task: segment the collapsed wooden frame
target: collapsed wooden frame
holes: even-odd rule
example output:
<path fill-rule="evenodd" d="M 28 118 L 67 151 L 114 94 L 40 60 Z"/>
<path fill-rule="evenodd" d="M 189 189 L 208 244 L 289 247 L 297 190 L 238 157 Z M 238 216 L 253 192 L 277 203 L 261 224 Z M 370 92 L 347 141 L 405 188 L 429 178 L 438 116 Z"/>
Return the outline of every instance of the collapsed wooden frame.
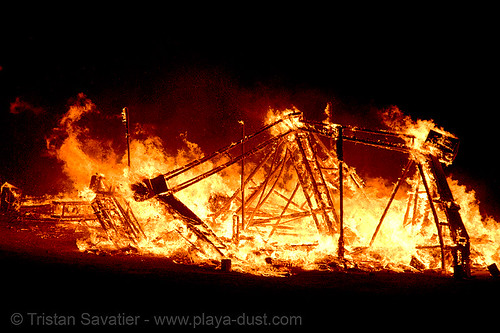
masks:
<path fill-rule="evenodd" d="M 437 230 L 439 244 L 421 244 L 416 249 L 440 248 L 442 269 L 446 266 L 446 251 L 452 251 L 455 276 L 470 276 L 470 244 L 469 237 L 443 171 L 443 164 L 451 164 L 457 152 L 459 139 L 433 130 L 429 132 L 423 145 L 417 146 L 414 137 L 400 133 L 364 129 L 325 122 L 321 123 L 304 120 L 300 112 L 285 115 L 250 135 L 243 134 L 242 139 L 213 153 L 157 177 L 132 185 L 137 201 L 155 197 L 179 217 L 201 243 L 208 244 L 219 256 L 225 257 L 226 245 L 207 224 L 175 197 L 176 193 L 241 162 L 241 177 L 240 186 L 211 217 L 214 223 L 228 215 L 232 216 L 234 223 L 233 239 L 237 244 L 240 232 L 253 228 L 269 227 L 265 237 L 268 242 L 279 230 L 289 228 L 295 221 L 308 217 L 312 219 L 319 235 L 338 238 L 338 258 L 344 257 L 344 190 L 346 182 L 362 191 L 363 186 L 355 172 L 344 163 L 343 142 L 352 142 L 398 152 L 406 155 L 408 159 L 401 176 L 396 183 L 367 247 L 372 247 L 393 200 L 401 185 L 414 170 L 415 185 L 409 197 L 402 224 L 413 223 L 416 218 L 416 209 L 420 193 L 424 193 Z M 103 183 L 102 178 L 93 176 L 90 188 L 97 194 L 91 203 L 95 216 L 110 239 L 119 247 L 118 239 L 127 239 L 134 244 L 146 237 L 139 223 L 127 202 Z M 2 187 L 2 212 L 23 210 L 17 188 L 5 183 Z M 77 208 L 87 206 L 80 202 L 62 201 L 51 203 L 62 207 L 60 215 L 54 217 L 62 219 L 89 218 Z M 288 193 L 283 193 L 278 187 L 283 175 L 291 171 L 295 173 L 296 180 Z M 186 179 L 186 173 L 209 161 L 213 167 Z M 271 198 L 281 200 L 282 204 L 277 212 L 264 209 Z M 78 213 L 71 215 L 66 207 L 74 207 Z M 303 201 L 297 202 L 298 193 L 302 193 Z M 265 177 L 257 176 L 265 168 Z"/>
<path fill-rule="evenodd" d="M 346 181 L 363 190 L 358 175 L 343 162 L 343 142 L 348 141 L 407 154 L 408 162 L 395 186 L 367 248 L 372 246 L 395 196 L 400 186 L 414 167 L 424 188 L 437 230 L 439 245 L 419 245 L 419 249 L 439 247 L 441 254 L 441 268 L 446 266 L 445 251 L 452 250 L 455 276 L 470 276 L 470 244 L 468 235 L 446 179 L 442 164 L 450 164 L 458 151 L 458 139 L 436 131 L 430 131 L 424 144 L 417 147 L 414 137 L 400 133 L 363 129 L 324 122 L 320 123 L 304 120 L 300 112 L 285 115 L 248 136 L 243 135 L 241 140 L 165 174 L 132 185 L 137 200 L 144 200 L 155 197 L 175 211 L 177 206 L 168 203 L 174 194 L 230 167 L 241 161 L 241 185 L 211 217 L 214 224 L 224 216 L 233 215 L 233 240 L 238 240 L 240 231 L 265 226 L 271 228 L 267 235 L 267 241 L 281 228 L 286 228 L 293 222 L 305 217 L 311 217 L 320 236 L 337 237 L 339 258 L 344 259 L 344 189 Z M 288 196 L 275 188 L 288 170 L 294 170 L 297 180 Z M 183 203 L 180 214 L 188 224 L 193 225 L 192 221 L 203 222 Z M 271 198 L 280 198 L 284 203 L 276 213 L 264 208 Z M 186 174 L 209 161 L 212 166 L 208 171 L 194 172 L 194 176 L 185 178 Z M 418 200 L 416 193 L 409 202 L 403 223 L 407 223 L 411 208 L 410 202 Z M 207 240 L 222 255 L 221 246 L 214 243 L 224 243 L 216 237 L 213 241 Z M 301 203 L 295 201 L 299 189 L 306 200 Z M 443 229 L 447 229 L 449 240 L 445 241 Z M 444 212 L 445 222 L 438 215 L 438 210 Z M 266 177 L 256 175 L 265 168 Z M 253 163 L 245 164 L 252 157 Z M 414 193 L 420 191 L 417 184 Z"/>

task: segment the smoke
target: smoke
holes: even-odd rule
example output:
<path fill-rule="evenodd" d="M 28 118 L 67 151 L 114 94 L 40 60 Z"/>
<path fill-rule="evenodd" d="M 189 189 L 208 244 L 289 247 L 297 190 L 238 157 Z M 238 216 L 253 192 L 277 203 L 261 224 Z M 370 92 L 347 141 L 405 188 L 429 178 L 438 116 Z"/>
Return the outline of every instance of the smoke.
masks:
<path fill-rule="evenodd" d="M 438 131 L 450 136 L 455 136 L 436 125 L 433 119 L 428 120 L 420 119 L 414 120 L 400 109 L 396 106 L 390 106 L 379 111 L 378 113 L 384 125 L 386 125 L 390 130 L 403 133 L 414 136 L 423 142 L 426 138 L 427 133 L 432 129 L 433 130 Z"/>
<path fill-rule="evenodd" d="M 366 114 L 371 112 L 370 107 L 366 105 L 344 103 L 338 99 L 334 92 L 310 86 L 297 87 L 279 80 L 267 80 L 248 83 L 221 67 L 197 67 L 181 68 L 156 74 L 148 84 L 149 88 L 132 90 L 123 95 L 119 103 L 113 101 L 116 111 L 124 106 L 129 108 L 133 125 L 139 124 L 149 127 L 154 135 L 158 135 L 166 144 L 166 149 L 178 149 L 181 143 L 180 134 L 187 131 L 190 141 L 197 142 L 205 152 L 213 151 L 229 142 L 239 140 L 241 136 L 241 127 L 237 123 L 241 120 L 245 122 L 246 130 L 250 133 L 263 126 L 265 115 L 269 109 L 282 110 L 296 108 L 302 111 L 307 119 L 323 121 L 326 104 L 332 104 L 333 122 L 370 127 L 368 122 L 373 120 L 381 123 L 373 114 L 368 120 Z M 116 96 L 99 96 L 100 101 L 117 100 Z M 97 105 L 103 105 L 96 97 Z"/>
<path fill-rule="evenodd" d="M 69 101 L 62 115 L 54 123 L 55 127 L 46 135 L 46 147 L 51 157 L 61 161 L 63 175 L 70 179 L 73 189 L 87 184 L 91 174 L 104 170 L 118 177 L 122 176 L 127 163 L 125 136 L 120 117 L 120 110 L 127 105 L 130 114 L 132 169 L 149 177 L 156 173 L 165 172 L 167 167 L 175 167 L 181 160 L 175 161 L 180 151 L 194 152 L 195 148 L 189 146 L 186 142 L 196 143 L 196 152 L 191 155 L 207 154 L 241 138 L 241 125 L 237 122 L 244 121 L 246 133 L 253 133 L 264 125 L 265 115 L 270 110 L 299 109 L 307 120 L 324 121 L 327 116 L 334 123 L 378 129 L 399 130 L 413 121 L 396 107 L 383 108 L 376 105 L 337 97 L 334 92 L 309 86 L 296 86 L 273 80 L 247 83 L 220 67 L 182 67 L 155 74 L 145 85 L 124 91 L 106 90 L 92 94 L 80 93 Z M 346 143 L 345 156 L 347 164 L 357 167 L 362 176 L 396 178 L 405 159 L 393 152 L 379 151 Z M 20 104 L 28 111 L 28 106 L 19 98 L 14 109 L 21 110 Z M 142 159 L 145 155 L 154 156 L 160 163 Z M 41 110 L 31 105 L 30 110 Z"/>
<path fill-rule="evenodd" d="M 147 177 L 166 172 L 195 158 L 241 139 L 241 127 L 238 122 L 244 120 L 246 133 L 251 133 L 263 126 L 268 110 L 298 109 L 303 112 L 306 119 L 322 121 L 327 113 L 333 122 L 351 125 L 368 125 L 364 122 L 373 120 L 382 123 L 374 114 L 373 108 L 362 105 L 348 105 L 329 93 L 305 86 L 302 90 L 287 88 L 271 82 L 245 85 L 220 68 L 185 68 L 154 78 L 150 84 L 156 88 L 147 91 L 137 90 L 119 100 L 116 93 L 108 91 L 90 98 L 82 92 L 68 102 L 69 106 L 46 138 L 47 150 L 51 156 L 61 162 L 64 175 L 69 179 L 75 190 L 88 185 L 89 177 L 96 172 L 105 173 L 109 177 L 121 178 L 126 172 L 127 156 L 123 125 L 120 118 L 120 111 L 125 106 L 129 107 L 131 136 L 131 150 L 132 172 Z M 368 153 L 364 153 L 361 162 L 365 160 Z M 350 158 L 356 163 L 356 157 Z"/>
<path fill-rule="evenodd" d="M 34 114 L 35 115 L 39 115 L 43 113 L 44 113 L 44 109 L 40 107 L 32 105 L 32 104 L 23 100 L 19 97 L 16 97 L 14 102 L 10 103 L 9 113 L 14 114 L 18 114 L 30 112 Z"/>

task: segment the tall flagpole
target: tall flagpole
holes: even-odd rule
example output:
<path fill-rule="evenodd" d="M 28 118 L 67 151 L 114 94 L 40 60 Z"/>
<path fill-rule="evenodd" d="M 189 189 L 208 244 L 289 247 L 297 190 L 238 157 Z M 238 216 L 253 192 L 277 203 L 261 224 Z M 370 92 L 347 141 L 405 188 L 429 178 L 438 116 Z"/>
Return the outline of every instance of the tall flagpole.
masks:
<path fill-rule="evenodd" d="M 338 174 L 339 182 L 339 222 L 340 226 L 339 227 L 338 252 L 338 256 L 343 262 L 344 258 L 344 211 L 343 188 L 343 130 L 342 126 L 338 126 L 338 135 L 336 143 L 336 147 L 338 163 L 338 168 L 339 176 Z"/>
<path fill-rule="evenodd" d="M 130 149 L 130 140 L 129 125 L 130 121 L 129 116 L 129 112 L 127 107 L 123 107 L 121 115 L 122 115 L 122 124 L 123 122 L 126 128 L 127 151 L 128 165 L 129 171 L 130 169 L 131 164 Z"/>
<path fill-rule="evenodd" d="M 241 163 L 241 177 L 240 181 L 241 185 L 241 195 L 242 199 L 241 214 L 241 222 L 242 230 L 244 230 L 245 226 L 245 196 L 244 169 L 244 157 L 245 151 L 244 147 L 245 133 L 245 124 L 243 120 L 238 121 L 238 123 L 242 125 L 242 139 L 241 152 L 242 156 Z"/>

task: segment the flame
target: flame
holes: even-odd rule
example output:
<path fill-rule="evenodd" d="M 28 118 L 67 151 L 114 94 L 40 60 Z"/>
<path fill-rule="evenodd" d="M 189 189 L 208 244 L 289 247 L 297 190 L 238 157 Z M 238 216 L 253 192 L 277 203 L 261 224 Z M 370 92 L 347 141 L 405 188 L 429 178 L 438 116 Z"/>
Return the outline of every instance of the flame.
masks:
<path fill-rule="evenodd" d="M 63 170 L 72 182 L 74 189 L 78 190 L 83 188 L 88 184 L 90 175 L 101 170 L 111 175 L 117 172 L 114 168 L 118 167 L 115 162 L 119 158 L 112 148 L 110 141 L 97 140 L 88 136 L 87 133 L 89 129 L 79 122 L 87 115 L 98 113 L 97 109 L 94 103 L 81 92 L 77 97 L 75 102 L 70 106 L 68 111 L 63 116 L 59 122 L 59 126 L 53 130 L 52 135 L 47 138 L 47 147 L 49 152 L 64 164 Z"/>
<path fill-rule="evenodd" d="M 461 208 L 460 211 L 464 219 L 467 223 L 467 229 L 471 238 L 473 254 L 472 259 L 476 265 L 486 266 L 499 261 L 500 257 L 500 229 L 497 222 L 490 216 L 483 216 L 480 212 L 480 207 L 474 190 L 468 190 L 466 185 L 462 184 L 457 180 L 449 176 L 448 181 L 455 197 Z"/>
<path fill-rule="evenodd" d="M 408 115 L 406 115 L 396 106 L 390 106 L 378 114 L 385 125 L 393 131 L 403 133 L 414 138 L 414 142 L 408 141 L 410 143 L 416 148 L 422 147 L 428 135 L 431 130 L 456 138 L 452 133 L 446 131 L 442 128 L 437 126 L 433 120 L 424 120 L 420 119 L 414 120 Z"/>
<path fill-rule="evenodd" d="M 213 218 L 214 211 L 240 187 L 241 167 L 236 164 L 179 192 L 175 195 L 198 216 L 209 224 L 216 234 L 227 243 L 234 270 L 259 274 L 280 274 L 293 268 L 308 269 L 334 269 L 342 265 L 362 268 L 404 270 L 434 269 L 439 267 L 439 251 L 418 248 L 437 238 L 424 194 L 418 192 L 418 184 L 410 177 L 394 200 L 376 239 L 371 247 L 367 247 L 394 185 L 381 178 L 364 179 L 365 186 L 359 186 L 355 169 L 346 165 L 344 212 L 346 259 L 343 263 L 336 261 L 338 235 L 331 237 L 318 236 L 310 216 L 299 217 L 288 227 L 274 233 L 273 238 L 269 237 L 269 227 L 257 227 L 243 231 L 237 244 L 233 239 L 233 220 L 235 215 Z M 182 147 L 175 155 L 167 153 L 160 138 L 152 135 L 143 135 L 145 139 L 132 138 L 130 149 L 133 160 L 131 170 L 126 166 L 126 156 L 113 150 L 111 143 L 88 137 L 88 129 L 79 122 L 88 114 L 99 114 L 96 105 L 81 93 L 59 122 L 59 126 L 48 140 L 48 146 L 55 156 L 64 163 L 64 171 L 80 192 L 80 197 L 90 202 L 96 196 L 88 186 L 89 178 L 97 172 L 104 174 L 116 187 L 117 191 L 128 201 L 147 237 L 136 245 L 138 252 L 166 256 L 194 263 L 210 263 L 210 255 L 194 250 L 190 240 L 185 237 L 186 226 L 156 200 L 134 201 L 130 185 L 145 178 L 151 178 L 178 168 L 204 156 L 198 144 L 189 141 L 187 133 L 181 135 Z M 471 257 L 474 264 L 483 265 L 499 260 L 500 227 L 491 217 L 481 217 L 475 193 L 456 180 L 448 178 L 453 194 L 460 208 L 473 245 Z M 430 129 L 451 135 L 428 120 L 413 120 L 396 107 L 391 107 L 380 114 L 384 124 L 393 130 L 415 137 L 410 143 L 416 147 L 422 147 Z M 268 110 L 264 124 L 281 123 L 272 130 L 272 135 L 282 134 L 300 127 L 299 110 L 294 107 L 286 110 Z M 294 191 L 297 179 L 286 173 L 276 190 L 277 194 L 266 205 L 266 209 L 274 215 L 279 214 Z M 95 248 L 108 250 L 114 246 L 104 238 L 98 224 L 87 224 L 89 234 L 77 242 L 81 251 Z M 213 168 L 216 162 L 209 161 L 185 172 L 168 185 L 173 186 Z M 300 213 L 299 207 L 307 198 L 298 190 L 287 213 Z M 329 124 L 333 111 L 330 104 L 325 112 Z M 405 214 L 415 217 L 406 224 L 402 222 Z M 247 160 L 248 170 L 255 168 L 256 162 Z M 221 156 L 217 164 L 227 161 L 228 157 Z M 334 170 L 326 177 L 334 177 L 339 170 Z M 260 170 L 258 176 L 265 177 L 266 170 Z M 236 209 L 234 201 L 228 211 Z"/>

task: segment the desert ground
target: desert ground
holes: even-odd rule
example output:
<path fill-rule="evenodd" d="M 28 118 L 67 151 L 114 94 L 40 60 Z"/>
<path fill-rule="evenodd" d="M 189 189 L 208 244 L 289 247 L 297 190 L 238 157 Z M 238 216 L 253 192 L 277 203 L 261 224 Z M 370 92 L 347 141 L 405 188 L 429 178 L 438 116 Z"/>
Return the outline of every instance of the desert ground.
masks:
<path fill-rule="evenodd" d="M 424 329 L 432 327 L 450 328 L 478 327 L 482 325 L 494 325 L 500 293 L 500 282 L 489 274 L 487 270 L 475 270 L 471 279 L 457 280 L 450 276 L 428 273 L 398 273 L 387 271 L 297 271 L 286 277 L 270 277 L 232 272 L 222 272 L 214 266 L 200 266 L 179 263 L 169 258 L 119 253 L 84 253 L 77 250 L 75 226 L 70 225 L 62 226 L 53 222 L 33 221 L 16 222 L 1 221 L 0 226 L 0 262 L 2 269 L 2 284 L 4 288 L 2 324 L 12 327 L 8 320 L 13 313 L 77 314 L 82 312 L 99 314 L 120 313 L 148 318 L 154 315 L 187 315 L 208 314 L 220 316 L 237 316 L 243 313 L 258 315 L 293 315 L 301 317 L 301 328 L 312 327 L 384 328 L 395 329 L 418 327 Z M 149 322 L 139 324 L 152 326 Z"/>

